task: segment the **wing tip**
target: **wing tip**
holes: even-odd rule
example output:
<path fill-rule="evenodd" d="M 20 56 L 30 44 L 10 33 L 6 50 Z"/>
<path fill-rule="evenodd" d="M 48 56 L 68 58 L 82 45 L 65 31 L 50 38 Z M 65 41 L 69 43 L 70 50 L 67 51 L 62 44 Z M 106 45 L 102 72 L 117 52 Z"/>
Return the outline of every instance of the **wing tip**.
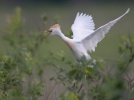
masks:
<path fill-rule="evenodd" d="M 77 17 L 79 14 L 79 12 L 77 12 Z"/>
<path fill-rule="evenodd" d="M 130 9 L 129 7 L 128 10 L 127 9 L 126 13 L 129 13 Z"/>

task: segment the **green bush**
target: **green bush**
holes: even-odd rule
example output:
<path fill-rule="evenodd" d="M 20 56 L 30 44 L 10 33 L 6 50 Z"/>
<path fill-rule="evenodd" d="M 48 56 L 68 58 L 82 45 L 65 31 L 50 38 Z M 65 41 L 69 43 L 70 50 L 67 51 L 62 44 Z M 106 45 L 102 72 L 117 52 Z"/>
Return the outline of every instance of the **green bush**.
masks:
<path fill-rule="evenodd" d="M 32 31 L 28 33 L 25 33 L 24 28 L 24 22 L 21 16 L 21 9 L 17 7 L 15 14 L 11 16 L 6 23 L 6 27 L 3 31 L 5 35 L 4 34 L 3 40 L 9 43 L 9 47 L 5 54 L 1 54 L 0 59 L 0 100 L 58 100 L 134 100 L 134 81 L 133 77 L 130 77 L 128 68 L 133 61 L 134 57 L 134 38 L 131 38 L 131 36 L 125 37 L 126 36 L 121 37 L 121 40 L 119 48 L 120 59 L 117 61 L 113 61 L 109 66 L 108 71 L 103 59 L 96 59 L 96 63 L 93 68 L 88 67 L 88 65 L 92 64 L 92 60 L 87 62 L 83 56 L 82 60 L 82 64 L 74 63 L 71 61 L 67 61 L 64 55 L 64 51 L 59 52 L 57 56 L 50 52 L 48 57 L 44 58 L 44 63 L 39 58 L 35 57 L 38 50 L 43 42 L 44 41 L 48 41 L 43 39 L 44 34 L 40 32 L 36 31 Z M 48 80 L 54 84 L 49 88 L 48 92 L 45 91 L 46 87 L 46 83 L 41 80 L 44 80 L 44 70 L 47 70 L 48 66 L 52 66 L 53 71 L 50 73 L 56 73 Z M 54 91 L 55 87 L 60 87 L 60 88 L 64 87 L 63 92 L 57 96 L 51 95 L 54 92 L 58 94 L 58 90 Z M 47 17 L 46 15 L 42 17 L 44 22 L 46 25 Z M 60 17 L 58 15 L 55 19 L 56 24 L 59 21 Z M 71 30 L 67 33 L 72 34 Z M 51 99 L 50 96 L 54 96 Z M 69 66 L 67 67 L 64 66 Z"/>

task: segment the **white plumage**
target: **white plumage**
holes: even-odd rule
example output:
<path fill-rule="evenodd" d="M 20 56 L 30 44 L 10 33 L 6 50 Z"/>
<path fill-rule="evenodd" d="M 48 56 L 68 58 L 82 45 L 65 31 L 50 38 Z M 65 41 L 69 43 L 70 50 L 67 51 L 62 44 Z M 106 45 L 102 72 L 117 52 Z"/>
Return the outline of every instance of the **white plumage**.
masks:
<path fill-rule="evenodd" d="M 118 21 L 131 10 L 129 8 L 123 15 L 112 21 L 111 21 L 108 23 L 102 26 L 95 30 L 93 29 L 95 29 L 95 25 L 91 16 L 90 14 L 90 16 L 82 13 L 77 13 L 74 23 L 73 23 L 71 28 L 72 28 L 73 35 L 73 39 L 71 39 L 67 37 L 61 32 L 60 27 L 58 24 L 56 24 L 51 27 L 50 28 L 47 32 L 49 33 L 45 36 L 45 37 L 49 35 L 49 34 L 52 35 L 58 35 L 61 39 L 65 41 L 65 42 L 69 47 L 74 55 L 76 59 L 76 60 L 80 62 L 81 59 L 84 55 L 88 61 L 89 59 L 90 61 L 90 54 L 89 56 L 88 52 L 95 51 L 95 47 L 97 47 L 97 44 L 104 38 L 106 33 L 108 33 L 109 29 Z"/>
<path fill-rule="evenodd" d="M 91 14 L 90 16 L 82 13 L 81 14 L 77 13 L 77 15 L 75 19 L 74 23 L 71 28 L 72 28 L 73 33 L 73 37 L 72 35 L 73 39 L 80 40 L 85 37 L 89 35 L 94 32 L 95 26 L 94 28 L 95 25 L 92 19 Z"/>

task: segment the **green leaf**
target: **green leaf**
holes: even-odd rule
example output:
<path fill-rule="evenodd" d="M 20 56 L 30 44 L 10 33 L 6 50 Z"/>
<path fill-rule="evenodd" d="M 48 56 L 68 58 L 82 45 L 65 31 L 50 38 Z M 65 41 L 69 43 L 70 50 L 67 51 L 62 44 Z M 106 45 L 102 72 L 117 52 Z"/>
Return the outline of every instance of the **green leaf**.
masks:
<path fill-rule="evenodd" d="M 54 80 L 54 77 L 52 77 L 51 76 L 50 81 Z"/>
<path fill-rule="evenodd" d="M 40 91 L 36 91 L 36 95 L 41 96 L 42 95 Z"/>
<path fill-rule="evenodd" d="M 85 73 L 86 72 L 92 75 L 94 74 L 93 68 L 86 67 L 85 69 Z"/>
<path fill-rule="evenodd" d="M 61 61 L 64 62 L 65 61 L 65 57 L 61 57 Z"/>
<path fill-rule="evenodd" d="M 38 71 L 38 75 L 42 75 L 43 73 L 43 69 L 39 69 Z"/>
<path fill-rule="evenodd" d="M 79 71 L 77 69 L 73 69 L 75 70 L 72 70 L 68 72 L 68 76 L 72 77 L 73 76 Z"/>

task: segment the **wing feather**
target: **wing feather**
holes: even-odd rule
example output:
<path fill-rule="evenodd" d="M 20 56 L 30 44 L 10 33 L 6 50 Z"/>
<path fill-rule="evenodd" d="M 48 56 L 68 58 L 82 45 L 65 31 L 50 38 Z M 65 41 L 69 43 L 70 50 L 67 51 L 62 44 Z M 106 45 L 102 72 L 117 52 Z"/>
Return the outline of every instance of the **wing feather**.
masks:
<path fill-rule="evenodd" d="M 100 27 L 94 32 L 83 39 L 82 38 L 82 42 L 87 51 L 92 52 L 90 51 L 95 51 L 95 47 L 97 47 L 98 42 L 99 42 L 104 38 L 106 33 L 108 33 L 109 29 L 118 21 L 131 10 L 128 9 L 123 15 L 112 21 L 111 21 L 108 23 Z"/>
<path fill-rule="evenodd" d="M 94 30 L 95 26 L 94 28 L 95 25 L 93 21 L 91 16 L 81 13 L 81 14 L 78 12 L 75 19 L 74 23 L 71 28 L 72 28 L 73 34 L 73 39 L 75 39 L 79 41 L 81 40 L 93 32 L 94 32 Z"/>

